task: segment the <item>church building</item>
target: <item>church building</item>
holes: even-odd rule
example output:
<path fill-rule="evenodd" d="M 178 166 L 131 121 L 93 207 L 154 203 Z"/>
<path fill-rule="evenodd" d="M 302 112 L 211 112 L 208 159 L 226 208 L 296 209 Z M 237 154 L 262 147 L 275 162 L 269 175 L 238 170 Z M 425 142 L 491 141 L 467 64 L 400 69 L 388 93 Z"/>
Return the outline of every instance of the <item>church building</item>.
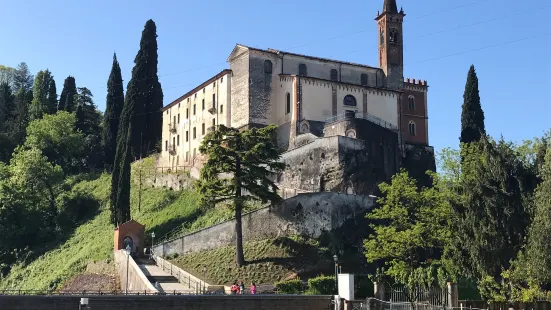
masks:
<path fill-rule="evenodd" d="M 249 128 L 274 124 L 278 125 L 278 145 L 284 151 L 283 158 L 289 164 L 308 153 L 312 161 L 312 167 L 305 167 L 301 171 L 320 170 L 308 176 L 295 167 L 277 178 L 279 186 L 310 191 L 338 189 L 354 193 L 372 191 L 374 183 L 386 179 L 406 164 L 417 165 L 421 157 L 430 157 L 424 170 L 434 170 L 434 155 L 428 139 L 427 81 L 404 77 L 403 49 L 404 45 L 403 22 L 406 14 L 397 7 L 396 0 L 384 0 L 382 12 L 376 15 L 378 51 L 378 67 L 293 53 L 269 48 L 263 49 L 237 44 L 228 57 L 229 68 L 222 71 L 163 108 L 163 147 L 159 164 L 165 167 L 187 166 L 199 168 L 202 161 L 198 148 L 204 136 L 220 124 L 236 128 Z M 371 179 L 369 189 L 359 190 L 358 182 L 341 179 L 350 177 L 345 170 L 358 170 L 342 160 L 353 152 L 357 164 L 373 166 L 369 172 L 378 176 L 357 178 Z M 318 150 L 332 144 L 337 155 L 331 165 L 341 166 L 341 173 L 337 179 L 329 175 L 323 180 L 323 166 L 331 160 L 327 153 Z M 314 153 L 322 157 L 319 161 L 313 160 Z M 378 168 L 383 173 L 374 173 Z"/>

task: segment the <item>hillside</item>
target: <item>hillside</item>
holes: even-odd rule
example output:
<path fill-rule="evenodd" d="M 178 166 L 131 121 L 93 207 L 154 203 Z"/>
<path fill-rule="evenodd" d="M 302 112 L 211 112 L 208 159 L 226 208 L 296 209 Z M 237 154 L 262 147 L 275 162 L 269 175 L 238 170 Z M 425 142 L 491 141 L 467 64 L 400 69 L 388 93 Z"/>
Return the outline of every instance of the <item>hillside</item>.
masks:
<path fill-rule="evenodd" d="M 75 191 L 79 189 L 92 194 L 100 203 L 100 209 L 89 221 L 81 225 L 64 241 L 55 245 L 28 265 L 15 265 L 5 278 L 0 279 L 0 289 L 58 289 L 68 280 L 85 271 L 89 262 L 104 261 L 109 262 L 112 258 L 113 234 L 113 227 L 109 222 L 108 198 L 111 176 L 104 174 L 95 179 L 81 181 L 74 186 Z M 184 223 L 192 221 L 200 216 L 199 202 L 197 194 L 191 191 L 184 191 L 180 193 L 162 189 L 144 188 L 142 194 L 141 211 L 137 207 L 138 196 L 137 187 L 133 185 L 131 194 L 132 212 L 132 217 L 146 226 L 147 233 L 155 231 L 158 236 L 163 235 Z M 149 238 L 146 243 L 150 243 Z"/>

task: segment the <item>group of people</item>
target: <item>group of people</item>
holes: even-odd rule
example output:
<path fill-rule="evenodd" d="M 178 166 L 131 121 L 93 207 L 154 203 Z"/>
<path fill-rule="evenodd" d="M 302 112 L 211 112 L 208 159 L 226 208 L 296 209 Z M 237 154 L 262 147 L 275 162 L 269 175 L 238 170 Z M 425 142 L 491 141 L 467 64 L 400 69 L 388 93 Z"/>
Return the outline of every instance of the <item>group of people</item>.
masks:
<path fill-rule="evenodd" d="M 234 281 L 233 285 L 231 285 L 230 289 L 232 295 L 245 294 L 245 286 L 243 282 L 244 281 L 239 281 L 239 283 L 236 281 Z M 254 282 L 253 282 L 250 287 L 249 290 L 250 294 L 256 294 L 256 286 Z"/>

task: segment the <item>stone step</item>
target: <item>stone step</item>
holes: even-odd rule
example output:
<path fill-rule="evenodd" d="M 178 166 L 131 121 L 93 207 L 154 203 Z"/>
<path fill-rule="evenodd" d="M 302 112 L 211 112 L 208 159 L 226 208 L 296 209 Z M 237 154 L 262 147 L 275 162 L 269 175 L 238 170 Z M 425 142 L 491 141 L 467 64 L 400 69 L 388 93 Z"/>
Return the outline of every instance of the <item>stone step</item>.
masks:
<path fill-rule="evenodd" d="M 149 275 L 151 276 L 146 276 L 149 281 L 154 284 L 155 282 L 170 283 L 178 283 L 178 279 L 177 278 L 173 276 L 155 275 Z"/>

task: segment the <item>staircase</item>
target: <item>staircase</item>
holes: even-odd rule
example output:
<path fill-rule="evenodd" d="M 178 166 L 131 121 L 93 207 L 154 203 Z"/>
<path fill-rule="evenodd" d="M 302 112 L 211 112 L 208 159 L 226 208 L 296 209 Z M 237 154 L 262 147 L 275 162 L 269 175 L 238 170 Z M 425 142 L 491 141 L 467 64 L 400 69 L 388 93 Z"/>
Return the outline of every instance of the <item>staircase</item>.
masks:
<path fill-rule="evenodd" d="M 136 262 L 143 273 L 146 277 L 160 292 L 165 293 L 182 293 L 184 294 L 197 293 L 196 287 L 185 286 L 179 282 L 178 278 L 166 272 L 157 266 L 153 260 L 146 258 L 141 258 L 136 260 Z"/>

